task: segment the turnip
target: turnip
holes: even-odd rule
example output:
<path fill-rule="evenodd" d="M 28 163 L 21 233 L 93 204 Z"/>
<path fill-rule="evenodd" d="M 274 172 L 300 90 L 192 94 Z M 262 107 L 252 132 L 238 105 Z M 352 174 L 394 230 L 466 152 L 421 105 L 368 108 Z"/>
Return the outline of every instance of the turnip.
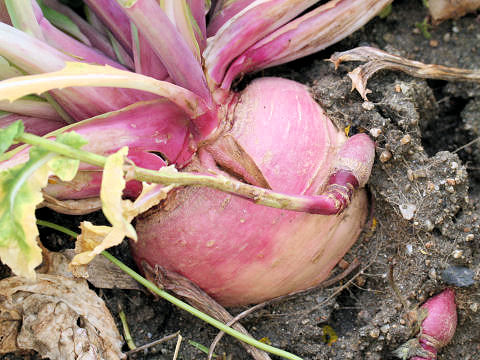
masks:
<path fill-rule="evenodd" d="M 457 323 L 457 316 L 455 300 L 455 292 L 451 289 L 447 289 L 429 299 L 420 308 L 427 310 L 427 314 L 421 325 L 421 330 L 418 338 L 421 345 L 424 349 L 435 355 L 430 358 L 414 357 L 413 360 L 418 360 L 427 359 L 431 360 L 436 359 L 436 354 L 438 350 L 448 344 L 452 339 L 456 329 Z"/>
<path fill-rule="evenodd" d="M 396 355 L 402 359 L 421 360 L 435 360 L 437 357 L 437 352 L 443 347 L 449 343 L 453 337 L 457 326 L 457 314 L 455 300 L 455 292 L 451 289 L 447 289 L 429 299 L 422 305 L 417 313 L 419 318 L 420 327 L 420 331 L 416 338 L 407 342 L 395 351 Z"/>
<path fill-rule="evenodd" d="M 52 92 L 54 102 L 63 109 L 65 121 L 72 122 L 95 116 L 52 133 L 74 130 L 90 140 L 85 150 L 108 155 L 125 145 L 129 146 L 129 158 L 138 165 L 154 170 L 173 163 L 178 169 L 207 175 L 218 174 L 256 186 L 248 195 L 238 196 L 203 187 L 178 187 L 161 205 L 136 219 L 139 242 L 131 243 L 138 265 L 162 266 L 189 278 L 224 305 L 237 305 L 257 302 L 310 287 L 324 280 L 336 264 L 357 239 L 367 216 L 368 201 L 364 190 L 374 158 L 374 144 L 366 134 L 348 137 L 330 121 L 304 85 L 280 78 L 261 78 L 253 81 L 239 94 L 231 90 L 232 82 L 244 74 L 287 62 L 320 50 L 353 32 L 382 10 L 392 0 L 333 0 L 304 13 L 318 0 L 219 0 L 210 12 L 211 25 L 206 24 L 205 15 L 208 11 L 203 0 L 135 1 L 87 0 L 91 9 L 90 24 L 83 23 L 54 0 L 44 2 L 73 18 L 86 35 L 80 39 L 73 39 L 50 25 L 34 1 L 29 11 L 23 11 L 18 3 L 6 0 L 12 23 L 25 32 L 12 28 L 5 16 L 0 27 L 0 56 L 23 71 L 32 74 L 52 72 L 43 76 L 23 77 L 23 84 L 14 78 L 0 83 L 1 98 L 33 92 L 26 84 L 35 82 L 36 93 L 61 88 Z M 48 194 L 59 199 L 80 199 L 98 195 L 101 174 L 96 167 L 86 164 L 72 184 L 58 182 L 45 189 Z M 116 38 L 118 63 L 90 44 L 100 44 L 110 54 L 105 41 L 105 25 Z M 275 209 L 256 204 L 263 192 L 290 194 L 296 205 L 280 196 Z M 120 69 L 71 66 L 61 72 L 67 61 L 101 63 Z M 28 152 L 20 150 L 1 166 L 7 167 L 26 160 Z M 140 189 L 138 182 L 129 181 L 124 195 L 135 198 Z M 37 62 L 32 60 L 36 55 L 43 57 Z"/>

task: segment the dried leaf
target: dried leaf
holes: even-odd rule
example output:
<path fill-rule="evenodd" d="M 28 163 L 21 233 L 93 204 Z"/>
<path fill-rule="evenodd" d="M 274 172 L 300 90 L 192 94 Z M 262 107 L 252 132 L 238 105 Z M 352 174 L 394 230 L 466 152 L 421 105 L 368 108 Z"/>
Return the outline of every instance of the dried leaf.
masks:
<path fill-rule="evenodd" d="M 480 82 L 480 71 L 456 68 L 432 64 L 427 64 L 417 61 L 409 60 L 400 56 L 391 54 L 381 50 L 371 47 L 359 47 L 343 52 L 334 53 L 329 60 L 337 67 L 341 62 L 350 61 L 360 61 L 366 63 L 359 66 L 348 74 L 352 81 L 352 90 L 356 89 L 360 94 L 364 100 L 368 100 L 366 96 L 372 91 L 367 89 L 367 81 L 373 74 L 380 70 L 386 69 L 403 71 L 411 76 L 428 79 L 436 79 L 452 81 L 465 81 Z"/>
<path fill-rule="evenodd" d="M 106 258 L 102 256 L 97 256 L 87 266 L 85 270 L 88 275 L 87 281 L 98 289 L 118 289 L 141 290 L 142 286 L 129 275 L 120 269 Z M 72 249 L 67 249 L 61 252 L 44 252 L 44 264 L 47 265 L 44 272 L 50 274 L 61 275 L 72 279 L 74 276 L 69 269 L 69 264 L 75 255 L 75 251 Z"/>
<path fill-rule="evenodd" d="M 463 16 L 468 13 L 473 12 L 480 8 L 480 0 L 429 0 L 429 11 L 435 25 L 445 20 L 453 18 L 457 19 Z"/>
<path fill-rule="evenodd" d="M 3 316 L 0 325 L 0 330 L 10 329 L 8 343 L 4 337 L 0 342 L 0 353 L 10 352 L 14 350 L 35 350 L 43 357 L 47 357 L 53 360 L 102 359 L 109 360 L 125 358 L 121 351 L 122 341 L 114 321 L 104 303 L 88 286 L 84 280 L 75 280 L 55 275 L 38 274 L 36 282 L 31 282 L 21 277 L 12 277 L 0 281 L 0 312 Z M 13 336 L 16 340 L 15 349 L 11 349 Z"/>
<path fill-rule="evenodd" d="M 101 209 L 101 202 L 100 198 L 92 198 L 73 200 L 59 200 L 52 196 L 47 194 L 48 193 L 43 193 L 44 202 L 41 205 L 45 206 L 55 211 L 63 214 L 74 215 L 82 215 L 91 213 L 97 211 Z"/>
<path fill-rule="evenodd" d="M 38 230 L 36 224 L 35 211 L 36 207 L 43 200 L 41 191 L 47 184 L 49 176 L 54 174 L 67 181 L 73 178 L 78 169 L 79 161 L 66 158 L 44 150 L 33 147 L 30 151 L 29 160 L 24 164 L 0 172 L 0 258 L 2 262 L 10 267 L 15 274 L 27 277 L 31 279 L 35 278 L 35 267 L 41 263 L 42 259 L 41 250 L 37 243 Z M 79 148 L 87 142 L 77 134 L 72 132 L 58 137 L 57 141 Z"/>

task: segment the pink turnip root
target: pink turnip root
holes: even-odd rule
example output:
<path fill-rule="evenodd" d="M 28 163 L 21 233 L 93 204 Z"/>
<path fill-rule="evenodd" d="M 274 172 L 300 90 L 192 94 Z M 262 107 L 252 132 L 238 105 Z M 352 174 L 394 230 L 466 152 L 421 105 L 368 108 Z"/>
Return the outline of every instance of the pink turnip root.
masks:
<path fill-rule="evenodd" d="M 421 322 L 420 331 L 416 339 L 410 340 L 399 348 L 396 352 L 397 356 L 403 359 L 420 360 L 435 360 L 437 357 L 437 352 L 451 341 L 455 332 L 457 324 L 457 314 L 455 300 L 455 294 L 452 289 L 448 288 L 427 300 L 419 309 L 418 314 Z"/>
<path fill-rule="evenodd" d="M 262 207 L 244 199 L 207 188 L 189 187 L 178 190 L 158 209 L 137 219 L 137 231 L 142 241 L 132 244 L 134 256 L 139 264 L 145 261 L 152 266 L 158 264 L 186 276 L 224 305 L 238 305 L 257 302 L 313 286 L 327 278 L 331 270 L 355 241 L 362 229 L 367 213 L 368 201 L 364 191 L 356 191 L 346 211 L 337 216 L 315 215 Z M 227 176 L 226 169 L 238 177 L 256 179 L 251 169 L 232 169 L 221 153 L 225 139 L 234 139 L 243 151 L 239 156 L 250 157 L 272 190 L 311 196 L 323 192 L 332 203 L 320 209 L 311 208 L 311 212 L 336 213 L 349 203 L 353 188 L 365 185 L 374 157 L 374 143 L 363 133 L 347 140 L 342 131 L 337 130 L 311 97 L 305 86 L 292 81 L 276 78 L 262 78 L 253 82 L 241 93 L 233 109 L 231 128 L 222 133 L 215 142 L 199 150 L 198 157 L 187 169 L 191 171 L 223 173 Z"/>

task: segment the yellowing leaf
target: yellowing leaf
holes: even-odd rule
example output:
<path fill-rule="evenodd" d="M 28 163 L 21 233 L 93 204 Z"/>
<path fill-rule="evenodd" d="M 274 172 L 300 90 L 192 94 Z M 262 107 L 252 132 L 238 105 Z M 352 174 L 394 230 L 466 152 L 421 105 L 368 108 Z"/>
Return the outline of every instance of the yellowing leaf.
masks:
<path fill-rule="evenodd" d="M 35 279 L 35 267 L 42 262 L 41 250 L 37 243 L 38 230 L 36 224 L 35 211 L 36 207 L 43 199 L 41 192 L 42 188 L 46 186 L 50 175 L 55 174 L 56 169 L 63 168 L 62 175 L 67 178 L 73 177 L 77 171 L 78 165 L 72 164 L 70 159 L 33 147 L 30 152 L 29 160 L 24 164 L 0 172 L 0 260 L 11 268 L 15 274 Z M 86 142 L 79 135 L 73 134 L 60 140 L 68 145 L 79 147 Z"/>
<path fill-rule="evenodd" d="M 123 165 L 128 151 L 128 147 L 124 147 L 108 157 L 104 169 L 102 180 L 100 195 L 102 203 L 102 210 L 108 220 L 112 225 L 115 228 L 121 229 L 127 237 L 137 240 L 137 236 L 134 227 L 130 224 L 130 220 L 126 220 L 123 215 L 123 203 L 128 201 L 122 199 L 123 190 L 126 184 L 123 173 Z"/>
<path fill-rule="evenodd" d="M 324 342 L 325 343 L 330 346 L 338 340 L 338 336 L 332 327 L 328 325 L 326 325 L 322 327 L 323 333 L 322 338 Z"/>
<path fill-rule="evenodd" d="M 66 62 L 66 66 L 62 69 L 54 72 L 16 77 L 0 81 L 0 100 L 6 100 L 13 101 L 30 94 L 41 94 L 50 90 L 76 86 L 87 86 L 118 87 L 142 90 L 168 98 L 169 100 L 178 105 L 194 118 L 204 113 L 208 110 L 202 98 L 190 91 L 181 87 L 168 82 L 162 81 L 146 76 L 128 71 L 117 69 L 108 65 L 102 66 L 76 62 Z"/>
<path fill-rule="evenodd" d="M 80 224 L 81 234 L 78 236 L 75 249 L 78 254 L 72 259 L 71 266 L 78 266 L 88 264 L 97 255 L 106 249 L 119 244 L 123 241 L 125 234 L 120 228 L 107 226 L 97 226 L 87 221 Z M 78 273 L 74 268 L 70 268 L 74 271 Z"/>
<path fill-rule="evenodd" d="M 142 192 L 135 202 L 127 200 L 122 200 L 122 193 L 126 183 L 124 176 L 123 167 L 128 150 L 128 148 L 122 148 L 117 153 L 110 155 L 107 159 L 103 175 L 100 195 L 104 214 L 112 226 L 97 226 L 87 222 L 82 222 L 81 227 L 81 233 L 77 239 L 75 250 L 77 254 L 72 260 L 70 269 L 74 272 L 79 273 L 85 270 L 78 267 L 87 264 L 103 251 L 119 244 L 123 241 L 124 237 L 128 237 L 135 240 L 137 239 L 136 231 L 130 223 L 138 214 L 147 210 L 151 207 L 156 205 L 162 200 L 166 198 L 168 191 L 174 187 L 173 185 L 165 187 L 161 185 L 149 185 L 144 183 Z"/>
<path fill-rule="evenodd" d="M 174 185 L 170 185 L 166 186 L 157 184 L 151 184 L 143 183 L 143 187 L 141 193 L 134 203 L 124 203 L 124 213 L 129 222 L 135 217 L 140 214 L 146 211 L 152 207 L 158 204 L 167 197 L 168 192 L 176 186 Z"/>

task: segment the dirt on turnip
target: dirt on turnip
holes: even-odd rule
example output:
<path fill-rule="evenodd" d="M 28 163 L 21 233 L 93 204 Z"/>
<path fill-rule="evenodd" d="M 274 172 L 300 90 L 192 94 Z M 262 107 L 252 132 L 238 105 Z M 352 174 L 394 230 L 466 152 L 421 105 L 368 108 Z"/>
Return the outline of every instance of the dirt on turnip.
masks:
<path fill-rule="evenodd" d="M 351 91 L 351 83 L 346 73 L 359 64 L 343 63 L 336 72 L 331 63 L 323 61 L 335 51 L 343 51 L 361 45 L 370 45 L 419 61 L 480 70 L 480 14 L 470 14 L 458 20 L 450 20 L 428 30 L 431 37 L 427 38 L 418 25 L 424 21 L 427 11 L 418 0 L 396 0 L 391 13 L 384 19 L 378 18 L 342 42 L 322 52 L 279 68 L 271 69 L 255 76 L 270 75 L 286 77 L 310 85 L 314 96 L 339 128 L 350 126 L 350 133 L 364 131 L 376 136 L 377 157 L 368 187 L 373 201 L 373 221 L 367 225 L 361 238 L 345 257 L 344 267 L 357 258 L 360 262 L 359 267 L 337 284 L 279 303 L 273 304 L 248 316 L 241 322 L 254 336 L 307 359 L 351 359 L 382 360 L 395 359 L 391 352 L 412 336 L 406 312 L 393 292 L 388 279 L 389 268 L 393 265 L 394 282 L 411 307 L 420 304 L 449 285 L 455 289 L 458 309 L 458 327 L 452 342 L 439 353 L 438 360 L 480 359 L 480 191 L 480 142 L 464 146 L 480 136 L 480 85 L 416 79 L 398 72 L 384 71 L 375 75 L 368 83 L 370 104 L 365 104 L 359 94 Z M 139 291 L 128 290 L 98 290 L 122 329 L 118 316 L 119 306 L 125 311 L 135 343 L 139 346 L 180 330 L 184 339 L 178 359 L 205 359 L 206 355 L 188 342 L 190 340 L 208 347 L 217 333 L 214 328 L 163 301 Z M 225 336 L 214 352 L 232 359 L 249 359 L 248 353 L 233 339 Z M 135 355 L 136 359 L 172 359 L 176 341 L 172 340 Z M 43 240 L 52 250 L 73 247 L 73 243 L 57 233 L 42 231 Z M 79 221 L 79 217 L 61 216 L 42 209 L 37 217 L 58 222 L 73 229 Z M 128 244 L 124 243 L 113 252 L 127 264 L 134 266 L 128 255 Z M 102 221 L 101 214 L 89 215 L 91 221 Z M 7 355 L 3 359 L 26 358 Z M 243 309 L 231 309 L 234 314 Z"/>

